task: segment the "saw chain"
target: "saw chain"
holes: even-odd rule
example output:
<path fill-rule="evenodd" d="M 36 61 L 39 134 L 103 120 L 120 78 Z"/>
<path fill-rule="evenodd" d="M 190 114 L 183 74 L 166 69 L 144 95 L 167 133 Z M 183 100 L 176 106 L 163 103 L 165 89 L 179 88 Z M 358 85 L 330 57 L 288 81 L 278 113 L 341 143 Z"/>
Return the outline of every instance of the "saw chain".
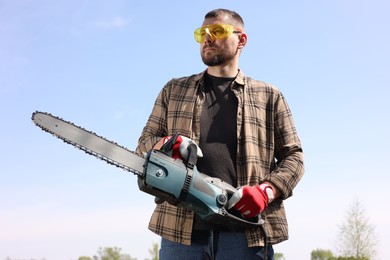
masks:
<path fill-rule="evenodd" d="M 132 173 L 141 177 L 143 176 L 143 172 L 132 168 L 112 159 L 107 157 L 103 154 L 92 150 L 80 144 L 73 141 L 62 136 L 57 134 L 40 123 L 38 116 L 46 116 L 58 121 L 58 123 L 64 123 L 70 126 L 78 129 L 84 132 L 94 136 L 104 141 L 112 144 L 119 148 L 124 150 L 135 155 L 135 153 L 127 148 L 113 141 L 109 140 L 104 137 L 99 135 L 94 132 L 85 129 L 85 128 L 78 126 L 72 122 L 63 119 L 59 117 L 46 112 L 35 111 L 32 115 L 32 119 L 34 123 L 44 131 L 51 134 L 56 137 L 60 139 L 64 142 L 73 146 L 86 153 L 106 162 L 107 163 L 115 166 L 124 170 Z"/>

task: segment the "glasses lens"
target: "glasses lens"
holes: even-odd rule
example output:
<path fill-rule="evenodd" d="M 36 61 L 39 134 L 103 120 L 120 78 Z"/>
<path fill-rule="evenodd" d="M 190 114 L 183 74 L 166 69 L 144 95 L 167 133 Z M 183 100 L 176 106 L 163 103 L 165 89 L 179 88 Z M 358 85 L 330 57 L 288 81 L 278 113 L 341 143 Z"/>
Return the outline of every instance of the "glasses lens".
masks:
<path fill-rule="evenodd" d="M 200 43 L 201 42 L 205 39 L 205 33 L 206 33 L 204 28 L 199 28 L 194 31 L 194 35 L 196 42 Z"/>
<path fill-rule="evenodd" d="M 223 39 L 228 37 L 233 33 L 234 29 L 234 27 L 230 25 L 222 24 L 213 24 L 215 25 L 211 25 L 199 28 L 195 30 L 194 35 L 196 42 L 200 43 L 200 42 L 204 41 L 207 35 L 215 39 Z"/>
<path fill-rule="evenodd" d="M 221 39 L 226 38 L 231 35 L 232 29 L 232 27 L 225 25 L 214 25 L 216 26 L 211 26 L 209 29 L 211 34 L 216 38 Z"/>

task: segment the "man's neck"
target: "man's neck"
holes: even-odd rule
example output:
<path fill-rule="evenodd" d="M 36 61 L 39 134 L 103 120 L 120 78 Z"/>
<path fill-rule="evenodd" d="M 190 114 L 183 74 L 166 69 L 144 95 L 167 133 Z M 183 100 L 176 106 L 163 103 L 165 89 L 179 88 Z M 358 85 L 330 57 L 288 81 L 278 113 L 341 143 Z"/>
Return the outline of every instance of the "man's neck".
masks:
<path fill-rule="evenodd" d="M 210 75 L 217 77 L 227 77 L 225 78 L 231 77 L 235 77 L 237 74 L 239 70 L 237 66 L 209 66 L 207 69 L 207 73 Z"/>

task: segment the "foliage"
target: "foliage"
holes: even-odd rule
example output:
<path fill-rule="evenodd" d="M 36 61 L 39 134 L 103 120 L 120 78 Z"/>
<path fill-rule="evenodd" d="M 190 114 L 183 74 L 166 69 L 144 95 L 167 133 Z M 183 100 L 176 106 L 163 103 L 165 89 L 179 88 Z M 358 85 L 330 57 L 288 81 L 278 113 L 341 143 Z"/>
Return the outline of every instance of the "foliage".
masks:
<path fill-rule="evenodd" d="M 370 260 L 367 258 L 356 258 L 351 256 L 349 257 L 338 256 L 340 257 L 332 257 L 328 259 L 331 260 Z"/>
<path fill-rule="evenodd" d="M 157 243 L 153 242 L 152 249 L 149 249 L 149 252 L 152 258 L 149 260 L 159 260 L 159 245 Z"/>
<path fill-rule="evenodd" d="M 343 256 L 334 256 L 333 252 L 329 250 L 318 249 L 311 251 L 311 260 L 371 260 L 368 258 L 364 257 L 358 258 L 351 256 L 347 257 Z"/>
<path fill-rule="evenodd" d="M 77 259 L 80 260 L 94 260 L 90 257 L 86 256 L 81 256 Z"/>
<path fill-rule="evenodd" d="M 338 251 L 340 251 L 340 255 L 344 257 L 355 257 L 351 259 L 370 259 L 374 257 L 376 253 L 375 247 L 377 246 L 378 241 L 375 235 L 374 228 L 370 223 L 365 210 L 363 206 L 357 198 L 351 205 L 347 212 L 345 221 L 339 228 L 339 236 L 336 243 Z M 344 258 L 345 260 L 349 260 L 351 258 Z"/>
<path fill-rule="evenodd" d="M 91 257 L 85 256 L 81 256 L 77 259 L 79 260 L 137 260 L 137 258 L 132 258 L 129 254 L 125 254 L 121 253 L 122 249 L 117 247 L 100 247 L 97 252 L 98 256 L 96 255 L 91 258 Z M 159 246 L 157 243 L 153 243 L 152 248 L 148 250 L 151 256 L 151 259 L 144 259 L 147 260 L 159 260 Z"/>
<path fill-rule="evenodd" d="M 281 253 L 274 253 L 274 260 L 285 260 L 285 258 L 283 254 Z"/>
<path fill-rule="evenodd" d="M 334 256 L 332 252 L 333 251 L 328 250 L 318 249 L 311 251 L 311 260 L 329 260 L 333 258 Z"/>
<path fill-rule="evenodd" d="M 121 251 L 123 249 L 116 247 L 107 247 L 103 248 L 99 248 L 98 255 L 99 253 L 100 258 L 97 259 L 101 260 L 136 260 L 136 259 L 127 254 L 122 254 Z"/>
<path fill-rule="evenodd" d="M 93 256 L 92 258 L 87 256 L 81 256 L 77 259 L 80 260 L 137 260 L 136 258 L 132 258 L 130 255 L 126 254 L 122 254 L 121 251 L 123 249 L 116 247 L 100 247 L 98 250 L 98 256 Z"/>
<path fill-rule="evenodd" d="M 369 259 L 364 257 L 360 258 L 358 258 L 351 256 L 347 257 L 341 256 L 334 256 L 333 252 L 329 250 L 318 249 L 311 251 L 311 260 L 369 260 Z"/>

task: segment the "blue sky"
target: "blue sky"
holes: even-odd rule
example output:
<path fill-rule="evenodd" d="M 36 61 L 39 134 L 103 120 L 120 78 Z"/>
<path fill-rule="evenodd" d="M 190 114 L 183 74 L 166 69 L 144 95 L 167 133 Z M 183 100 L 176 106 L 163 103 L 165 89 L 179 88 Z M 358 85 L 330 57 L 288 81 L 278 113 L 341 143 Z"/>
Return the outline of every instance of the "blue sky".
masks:
<path fill-rule="evenodd" d="M 379 238 L 378 259 L 390 259 L 390 211 L 388 202 L 390 179 L 387 161 L 390 156 L 389 87 L 390 58 L 389 3 L 383 0 L 273 1 L 150 1 L 96 1 L 0 0 L 0 113 L 2 121 L 0 132 L 1 143 L 0 170 L 0 260 L 8 257 L 21 259 L 40 258 L 64 260 L 75 259 L 82 255 L 93 256 L 100 246 L 117 246 L 138 259 L 146 258 L 153 242 L 159 242 L 159 238 L 146 229 L 154 205 L 153 198 L 137 190 L 136 177 L 84 154 L 41 131 L 31 123 L 31 114 L 36 110 L 46 111 L 82 126 L 134 150 L 139 136 L 159 90 L 169 79 L 200 72 L 205 68 L 200 58 L 198 45 L 193 38 L 193 30 L 200 26 L 207 11 L 221 7 L 236 10 L 245 19 L 248 42 L 241 57 L 240 68 L 247 76 L 274 84 L 282 90 L 292 110 L 305 152 L 306 174 L 286 205 L 290 228 L 290 240 L 274 247 L 289 260 L 310 259 L 311 251 L 318 248 L 335 250 L 338 229 L 350 204 L 357 198 L 362 202 Z"/>

